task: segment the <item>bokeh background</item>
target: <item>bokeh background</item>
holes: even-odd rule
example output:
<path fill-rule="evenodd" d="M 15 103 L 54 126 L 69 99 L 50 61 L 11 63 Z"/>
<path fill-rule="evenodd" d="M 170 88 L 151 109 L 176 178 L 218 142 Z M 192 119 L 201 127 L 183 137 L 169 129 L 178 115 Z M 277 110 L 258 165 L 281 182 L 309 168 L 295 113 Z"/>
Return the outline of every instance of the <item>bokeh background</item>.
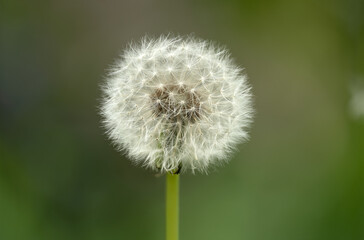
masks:
<path fill-rule="evenodd" d="M 100 98 L 100 86 L 105 75 L 105 71 L 128 43 L 146 35 L 156 36 L 170 32 L 183 35 L 192 33 L 198 37 L 213 40 L 229 48 L 236 62 L 244 67 L 254 91 L 257 113 L 249 142 L 241 145 L 228 164 L 205 175 L 183 175 L 181 179 L 181 239 L 278 240 L 364 240 L 364 4 L 361 0 L 331 1 L 304 0 L 242 1 L 159 1 L 143 0 L 113 1 L 1 0 L 0 5 L 0 226 L 0 240 L 123 239 L 164 239 L 164 195 L 165 179 L 133 165 L 122 154 L 115 151 L 102 130 L 98 113 Z"/>

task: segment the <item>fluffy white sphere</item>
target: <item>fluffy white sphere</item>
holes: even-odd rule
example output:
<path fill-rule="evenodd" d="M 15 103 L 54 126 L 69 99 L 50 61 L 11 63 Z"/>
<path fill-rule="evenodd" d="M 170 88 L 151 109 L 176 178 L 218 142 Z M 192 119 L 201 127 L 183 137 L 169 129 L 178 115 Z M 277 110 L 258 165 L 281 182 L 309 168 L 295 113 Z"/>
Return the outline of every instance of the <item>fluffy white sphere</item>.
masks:
<path fill-rule="evenodd" d="M 205 171 L 208 166 L 218 164 L 225 161 L 230 150 L 238 143 L 248 138 L 247 130 L 252 120 L 251 90 L 240 68 L 233 64 L 227 53 L 224 49 L 218 49 L 208 42 L 191 38 L 177 38 L 161 37 L 157 39 L 150 39 L 144 38 L 140 43 L 132 45 L 124 53 L 109 74 L 103 89 L 104 93 L 102 108 L 103 121 L 109 136 L 120 150 L 126 150 L 133 161 L 142 165 L 161 172 L 194 170 Z"/>

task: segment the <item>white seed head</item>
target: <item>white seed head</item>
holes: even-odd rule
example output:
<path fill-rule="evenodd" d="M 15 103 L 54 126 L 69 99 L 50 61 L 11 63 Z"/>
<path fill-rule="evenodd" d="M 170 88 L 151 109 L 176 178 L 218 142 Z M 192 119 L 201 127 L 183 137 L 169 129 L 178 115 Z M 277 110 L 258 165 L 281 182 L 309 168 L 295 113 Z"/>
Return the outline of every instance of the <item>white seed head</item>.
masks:
<path fill-rule="evenodd" d="M 240 68 L 233 64 L 226 50 L 216 48 L 210 43 L 192 38 L 177 38 L 161 37 L 157 39 L 150 39 L 144 38 L 140 43 L 132 45 L 124 53 L 109 74 L 103 89 L 104 95 L 101 109 L 103 117 L 103 122 L 109 136 L 120 150 L 126 150 L 130 157 L 134 162 L 161 172 L 181 170 L 206 171 L 209 166 L 218 164 L 226 161 L 228 153 L 240 142 L 249 138 L 247 130 L 252 120 L 253 110 L 251 102 L 252 95 L 247 81 Z"/>

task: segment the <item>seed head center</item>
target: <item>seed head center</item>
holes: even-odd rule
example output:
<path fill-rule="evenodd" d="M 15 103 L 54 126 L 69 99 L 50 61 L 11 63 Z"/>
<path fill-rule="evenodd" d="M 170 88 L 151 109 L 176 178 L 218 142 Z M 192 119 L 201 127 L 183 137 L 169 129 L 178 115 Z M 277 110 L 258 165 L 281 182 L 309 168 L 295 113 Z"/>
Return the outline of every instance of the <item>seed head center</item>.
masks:
<path fill-rule="evenodd" d="M 197 92 L 194 88 L 190 88 L 185 85 L 177 84 L 173 84 L 169 85 L 164 85 L 157 88 L 150 96 L 153 104 L 154 111 L 157 116 L 167 116 L 166 118 L 170 121 L 178 123 L 194 123 L 199 119 L 200 115 L 200 111 L 201 105 L 199 96 Z"/>

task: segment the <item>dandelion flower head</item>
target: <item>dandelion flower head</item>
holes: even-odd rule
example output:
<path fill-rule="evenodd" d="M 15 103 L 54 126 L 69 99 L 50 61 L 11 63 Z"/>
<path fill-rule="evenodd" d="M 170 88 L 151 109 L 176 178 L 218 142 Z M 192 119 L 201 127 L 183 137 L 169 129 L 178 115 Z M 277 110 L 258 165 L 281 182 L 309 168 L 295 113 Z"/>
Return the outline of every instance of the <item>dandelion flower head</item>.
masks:
<path fill-rule="evenodd" d="M 193 38 L 172 37 L 161 37 L 157 39 L 144 38 L 140 43 L 131 44 L 114 66 L 110 72 L 103 87 L 104 96 L 101 109 L 103 117 L 103 123 L 110 138 L 120 150 L 125 150 L 134 162 L 160 172 L 187 171 L 198 171 L 205 172 L 209 166 L 222 164 L 236 144 L 248 138 L 248 129 L 252 119 L 251 91 L 246 78 L 241 69 L 234 64 L 225 49 L 216 48 L 212 43 Z"/>

